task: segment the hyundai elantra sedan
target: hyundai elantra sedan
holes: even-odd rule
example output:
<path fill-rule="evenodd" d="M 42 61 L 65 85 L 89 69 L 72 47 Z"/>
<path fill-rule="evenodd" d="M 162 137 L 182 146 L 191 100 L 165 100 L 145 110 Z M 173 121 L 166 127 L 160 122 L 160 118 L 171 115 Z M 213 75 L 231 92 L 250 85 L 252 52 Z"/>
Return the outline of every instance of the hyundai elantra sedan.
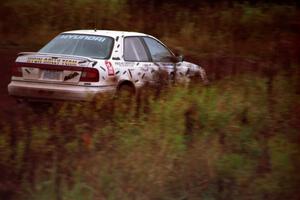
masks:
<path fill-rule="evenodd" d="M 118 31 L 94 30 L 75 30 L 61 33 L 52 40 L 37 52 L 23 52 L 19 54 L 12 68 L 12 74 L 11 81 L 8 86 L 8 90 L 9 94 L 19 99 L 44 100 L 48 101 L 57 100 L 89 100 L 99 93 L 108 92 L 115 93 L 124 89 L 135 91 L 146 83 L 151 83 L 155 84 L 157 81 L 157 74 L 163 71 L 168 75 L 170 79 L 182 80 L 186 80 L 198 73 L 204 82 L 206 79 L 206 75 L 204 69 L 198 65 L 184 61 L 181 56 L 176 57 L 169 48 L 160 41 L 154 37 L 143 33 Z"/>

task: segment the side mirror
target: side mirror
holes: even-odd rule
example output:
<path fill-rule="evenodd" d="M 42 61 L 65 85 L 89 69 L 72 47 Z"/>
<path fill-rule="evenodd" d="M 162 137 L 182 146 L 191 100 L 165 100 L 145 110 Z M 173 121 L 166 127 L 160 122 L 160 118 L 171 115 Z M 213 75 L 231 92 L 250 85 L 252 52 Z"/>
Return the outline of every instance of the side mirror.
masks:
<path fill-rule="evenodd" d="M 182 62 L 184 58 L 182 57 L 184 56 L 180 55 L 178 56 L 173 56 L 169 57 L 170 61 L 174 63 Z"/>
<path fill-rule="evenodd" d="M 178 62 L 180 62 L 184 61 L 184 56 L 183 55 L 179 55 L 178 57 L 177 55 Z"/>

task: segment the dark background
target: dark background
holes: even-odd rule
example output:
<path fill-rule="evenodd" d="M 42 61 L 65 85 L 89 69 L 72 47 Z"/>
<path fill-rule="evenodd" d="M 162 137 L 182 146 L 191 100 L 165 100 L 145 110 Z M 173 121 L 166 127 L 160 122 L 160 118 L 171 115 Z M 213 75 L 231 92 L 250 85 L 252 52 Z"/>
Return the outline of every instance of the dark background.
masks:
<path fill-rule="evenodd" d="M 298 1 L 257 1 L 133 0 L 2 0 L 0 6 L 0 199 L 196 199 L 239 199 L 244 200 L 269 199 L 273 200 L 290 199 L 299 200 L 300 134 L 299 104 L 300 84 L 300 14 Z M 138 31 L 153 35 L 160 39 L 176 53 L 185 55 L 185 59 L 203 66 L 208 74 L 210 85 L 205 87 L 199 83 L 187 87 L 181 86 L 161 90 L 156 100 L 150 93 L 138 98 L 129 111 L 125 109 L 128 103 L 105 97 L 91 105 L 83 104 L 69 104 L 35 110 L 25 104 L 19 104 L 7 94 L 7 86 L 10 80 L 10 69 L 19 51 L 36 51 L 51 39 L 61 32 L 76 29 L 95 29 Z"/>

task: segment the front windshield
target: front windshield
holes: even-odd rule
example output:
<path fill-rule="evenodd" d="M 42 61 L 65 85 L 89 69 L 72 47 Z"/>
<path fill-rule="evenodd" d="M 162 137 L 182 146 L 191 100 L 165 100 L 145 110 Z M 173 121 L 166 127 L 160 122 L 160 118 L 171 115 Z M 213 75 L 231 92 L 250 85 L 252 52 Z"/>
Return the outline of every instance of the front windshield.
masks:
<path fill-rule="evenodd" d="M 90 35 L 76 34 L 60 34 L 51 41 L 41 49 L 38 51 L 41 53 L 51 53 L 60 54 L 75 55 L 88 57 L 100 59 L 109 59 L 113 44 L 113 38 L 105 36 Z"/>

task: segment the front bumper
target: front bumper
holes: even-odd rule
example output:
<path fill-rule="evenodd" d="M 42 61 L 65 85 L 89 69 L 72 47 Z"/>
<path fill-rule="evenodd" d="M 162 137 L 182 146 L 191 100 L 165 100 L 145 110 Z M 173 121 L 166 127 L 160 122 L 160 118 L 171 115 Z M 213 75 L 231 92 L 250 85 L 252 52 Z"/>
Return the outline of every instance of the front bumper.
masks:
<path fill-rule="evenodd" d="M 39 99 L 48 101 L 55 100 L 62 100 L 83 101 L 88 101 L 92 99 L 96 95 L 100 93 L 109 92 L 115 92 L 117 86 L 86 86 L 64 85 L 58 84 L 40 83 L 21 81 L 12 81 L 8 86 L 8 91 L 9 95 L 19 98 L 24 99 L 35 99 L 35 100 Z"/>

